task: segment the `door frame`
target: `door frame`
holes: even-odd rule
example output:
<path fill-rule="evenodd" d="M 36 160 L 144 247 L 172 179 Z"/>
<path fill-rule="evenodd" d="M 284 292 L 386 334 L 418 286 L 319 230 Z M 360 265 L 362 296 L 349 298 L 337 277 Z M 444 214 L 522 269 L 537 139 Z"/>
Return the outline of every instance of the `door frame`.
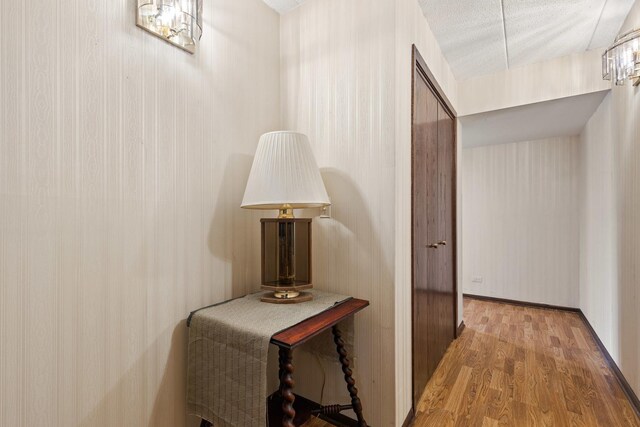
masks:
<path fill-rule="evenodd" d="M 416 79 L 421 78 L 425 80 L 430 88 L 447 112 L 453 119 L 453 144 L 453 163 L 452 184 L 453 194 L 452 199 L 453 221 L 452 225 L 453 245 L 453 291 L 455 296 L 453 303 L 453 339 L 458 339 L 458 326 L 457 322 L 458 314 L 458 243 L 457 222 L 458 218 L 457 211 L 457 172 L 458 168 L 457 133 L 458 119 L 456 111 L 430 70 L 415 44 L 412 44 L 412 53 L 411 102 L 411 229 L 411 347 L 412 366 L 411 375 L 411 391 L 412 407 L 414 415 L 416 410 L 414 399 L 415 394 L 413 349 L 414 337 L 414 260 L 415 256 L 414 249 L 414 171 L 414 165 L 413 158 L 415 137 L 414 132 L 414 120 Z"/>

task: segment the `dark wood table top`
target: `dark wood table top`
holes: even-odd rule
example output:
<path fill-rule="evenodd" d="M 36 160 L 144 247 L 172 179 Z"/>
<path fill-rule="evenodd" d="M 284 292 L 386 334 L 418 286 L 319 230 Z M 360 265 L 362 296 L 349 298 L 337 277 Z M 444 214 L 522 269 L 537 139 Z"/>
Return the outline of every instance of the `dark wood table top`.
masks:
<path fill-rule="evenodd" d="M 296 347 L 345 319 L 360 311 L 369 305 L 369 301 L 353 298 L 351 298 L 299 323 L 276 334 L 271 338 L 271 342 L 279 347 L 292 348 Z"/>

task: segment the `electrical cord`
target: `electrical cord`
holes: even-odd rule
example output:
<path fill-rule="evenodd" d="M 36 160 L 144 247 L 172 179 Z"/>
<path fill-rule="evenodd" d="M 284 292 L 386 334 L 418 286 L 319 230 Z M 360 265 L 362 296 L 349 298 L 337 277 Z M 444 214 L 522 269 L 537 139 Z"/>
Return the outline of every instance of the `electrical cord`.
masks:
<path fill-rule="evenodd" d="M 322 384 L 320 398 L 320 405 L 324 404 L 324 396 L 326 381 L 326 372 L 324 368 L 324 366 L 320 357 L 315 351 L 314 354 L 319 366 L 322 373 Z"/>

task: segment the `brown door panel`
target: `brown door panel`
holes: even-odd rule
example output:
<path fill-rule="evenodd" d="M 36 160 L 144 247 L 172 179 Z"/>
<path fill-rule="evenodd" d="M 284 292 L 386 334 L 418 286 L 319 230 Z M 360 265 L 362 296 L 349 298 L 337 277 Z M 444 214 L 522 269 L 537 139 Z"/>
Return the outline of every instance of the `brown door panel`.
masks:
<path fill-rule="evenodd" d="M 455 121 L 442 104 L 441 99 L 417 62 L 414 72 L 412 139 L 412 268 L 413 274 L 412 293 L 413 313 L 412 318 L 413 352 L 413 396 L 415 405 L 455 335 L 456 323 L 455 240 Z"/>

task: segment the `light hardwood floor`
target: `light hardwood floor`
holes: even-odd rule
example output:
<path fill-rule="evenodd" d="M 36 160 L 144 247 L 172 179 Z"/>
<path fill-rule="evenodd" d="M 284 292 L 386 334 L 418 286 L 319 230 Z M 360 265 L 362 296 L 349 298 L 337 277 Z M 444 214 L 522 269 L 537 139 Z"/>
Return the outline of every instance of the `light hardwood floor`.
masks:
<path fill-rule="evenodd" d="M 467 326 L 461 337 L 451 345 L 427 386 L 416 410 L 415 427 L 434 426 L 603 426 L 640 426 L 638 419 L 586 326 L 577 313 L 525 307 L 464 298 L 464 318 Z"/>
<path fill-rule="evenodd" d="M 464 298 L 464 316 L 466 327 L 462 335 L 451 345 L 427 386 L 416 409 L 414 427 L 487 427 L 491 426 L 530 427 L 544 426 L 567 427 L 593 426 L 604 427 L 640 427 L 640 423 L 584 322 L 576 313 L 525 307 Z M 325 427 L 330 425 L 316 419 L 309 427 Z M 363 402 L 366 416 L 367 402 Z"/>

